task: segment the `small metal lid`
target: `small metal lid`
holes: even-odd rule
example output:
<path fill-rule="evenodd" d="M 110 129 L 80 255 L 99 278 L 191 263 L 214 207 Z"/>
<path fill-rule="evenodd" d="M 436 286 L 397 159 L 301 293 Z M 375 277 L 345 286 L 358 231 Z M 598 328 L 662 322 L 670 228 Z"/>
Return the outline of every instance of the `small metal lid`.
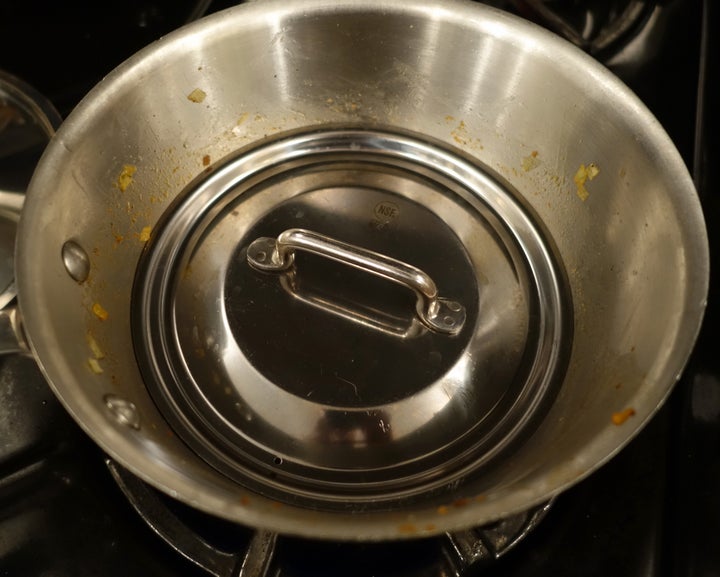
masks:
<path fill-rule="evenodd" d="M 6 198 L 5 193 L 24 194 L 39 159 L 50 139 L 60 125 L 62 120 L 59 113 L 51 102 L 26 82 L 0 69 L 0 190 L 2 194 L 0 201 L 2 207 L 19 211 L 22 203 Z"/>
<path fill-rule="evenodd" d="M 0 309 L 15 298 L 14 254 L 18 220 L 24 201 L 26 189 L 38 161 L 47 144 L 61 123 L 61 117 L 51 102 L 32 87 L 20 79 L 0 69 Z"/>
<path fill-rule="evenodd" d="M 378 507 L 388 500 L 437 489 L 479 469 L 525 435 L 562 374 L 570 308 L 563 279 L 544 235 L 506 186 L 455 153 L 407 135 L 365 130 L 333 130 L 289 136 L 242 153 L 192 184 L 157 227 L 142 261 L 135 289 L 134 340 L 149 389 L 178 434 L 214 466 L 244 484 L 275 498 L 332 507 L 351 500 Z"/>

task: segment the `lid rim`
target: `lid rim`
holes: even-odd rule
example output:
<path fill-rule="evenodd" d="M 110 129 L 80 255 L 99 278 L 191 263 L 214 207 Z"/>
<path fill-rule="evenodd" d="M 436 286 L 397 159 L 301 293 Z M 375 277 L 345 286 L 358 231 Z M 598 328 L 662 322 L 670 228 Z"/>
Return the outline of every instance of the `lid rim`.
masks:
<path fill-rule="evenodd" d="M 134 340 L 150 392 L 180 435 L 193 449 L 226 475 L 281 500 L 309 499 L 314 506 L 348 499 L 386 506 L 387 502 L 437 490 L 459 478 L 475 473 L 512 447 L 537 419 L 565 369 L 570 310 L 564 277 L 536 224 L 511 195 L 477 167 L 430 143 L 394 133 L 352 129 L 291 135 L 238 157 L 192 188 L 152 240 L 136 286 L 141 312 L 133 322 Z M 490 334 L 490 326 L 480 331 L 473 316 L 463 334 L 463 351 L 457 362 L 426 392 L 416 391 L 394 406 L 386 404 L 350 409 L 336 403 L 324 405 L 271 393 L 276 386 L 258 371 L 228 334 L 214 342 L 223 359 L 218 374 L 239 374 L 257 380 L 257 386 L 238 381 L 226 383 L 224 391 L 244 407 L 233 417 L 217 403 L 220 393 L 208 393 L 194 375 L 191 343 L 183 335 L 178 310 L 182 316 L 187 301 L 177 301 L 178 287 L 188 276 L 190 257 L 198 251 L 195 245 L 226 209 L 237 214 L 226 193 L 247 204 L 242 182 L 260 176 L 264 168 L 282 166 L 278 156 L 296 163 L 303 157 L 322 165 L 322 159 L 341 153 L 383 164 L 393 159 L 457 183 L 463 206 L 483 207 L 483 216 L 494 224 L 495 242 L 500 242 L 502 257 L 512 264 L 509 271 L 524 294 L 515 305 L 528 308 L 526 334 L 522 351 L 504 354 L 524 360 L 514 370 L 525 382 L 497 398 L 483 415 L 464 415 L 460 429 L 452 422 L 474 404 L 480 390 L 475 382 L 487 360 L 473 358 L 479 343 Z M 343 418 L 347 436 L 353 430 L 368 430 L 356 420 L 365 413 L 376 428 L 393 433 L 374 440 L 348 437 L 338 448 L 324 441 L 322 458 L 310 432 L 288 436 L 278 435 L 288 418 L 258 412 L 262 406 L 237 392 L 255 389 L 276 399 L 269 409 L 318 424 L 332 414 Z M 443 417 L 438 423 L 453 424 L 454 436 L 403 458 L 403 438 L 413 440 L 436 430 L 434 413 Z M 408 415 L 423 406 L 433 412 L 396 439 L 399 405 Z M 227 295 L 221 287 L 215 299 L 222 325 L 228 323 Z M 444 390 L 446 413 L 421 401 Z M 372 443 L 380 443 L 388 460 L 372 462 Z M 219 279 L 226 278 L 234 264 L 224 264 Z M 243 218 L 251 221 L 258 213 L 247 209 Z M 500 205 L 487 203 L 501 198 Z M 240 262 L 237 253 L 230 261 Z"/>

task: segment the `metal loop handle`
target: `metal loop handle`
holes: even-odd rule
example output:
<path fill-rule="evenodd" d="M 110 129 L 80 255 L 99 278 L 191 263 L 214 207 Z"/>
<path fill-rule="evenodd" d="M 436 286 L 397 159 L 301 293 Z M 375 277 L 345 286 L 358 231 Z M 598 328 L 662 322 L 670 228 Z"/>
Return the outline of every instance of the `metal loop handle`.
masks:
<path fill-rule="evenodd" d="M 295 250 L 302 250 L 331 259 L 386 279 L 411 289 L 417 295 L 416 310 L 418 318 L 431 329 L 437 332 L 455 334 L 461 330 L 466 318 L 465 308 L 459 302 L 439 297 L 436 284 L 425 272 L 411 265 L 387 256 L 315 232 L 302 229 L 288 229 L 275 238 L 261 237 L 251 243 L 247 251 L 248 263 L 255 269 L 266 272 L 282 272 L 293 266 Z"/>

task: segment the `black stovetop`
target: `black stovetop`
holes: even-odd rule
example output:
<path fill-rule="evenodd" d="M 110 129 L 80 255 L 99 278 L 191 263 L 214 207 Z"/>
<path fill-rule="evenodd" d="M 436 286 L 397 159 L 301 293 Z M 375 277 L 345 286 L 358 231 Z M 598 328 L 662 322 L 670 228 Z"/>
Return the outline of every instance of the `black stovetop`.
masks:
<path fill-rule="evenodd" d="M 589 478 L 557 497 L 536 527 L 498 559 L 479 554 L 478 563 L 467 565 L 449 537 L 385 544 L 347 544 L 278 537 L 266 576 L 446 577 L 450 575 L 563 576 L 708 576 L 720 573 L 720 549 L 714 544 L 720 533 L 720 371 L 716 349 L 718 333 L 718 280 L 713 268 L 708 311 L 698 344 L 685 372 L 665 407 L 623 451 Z M 168 577 L 209 575 L 165 542 L 130 505 L 100 450 L 75 424 L 54 397 L 31 358 L 12 355 L 0 359 L 0 577 L 128 577 Z M 648 105 L 668 131 L 693 174 L 704 205 L 713 256 L 717 252 L 720 215 L 717 174 L 711 160 L 718 152 L 719 49 L 711 31 L 720 27 L 720 10 L 712 0 L 666 0 L 640 3 L 645 11 L 614 45 L 598 48 L 594 55 L 619 75 Z M 62 8 L 28 0 L 0 5 L 0 68 L 26 81 L 48 97 L 64 116 L 103 75 L 136 50 L 203 11 L 217 11 L 233 2 L 117 1 L 83 5 L 65 2 Z M 157 497 L 196 529 L 210 553 L 241 561 L 253 533 L 248 528 L 210 523 L 203 515 Z M 541 18 L 535 0 L 490 2 L 530 18 Z M 543 4 L 582 15 L 581 0 L 550 0 Z M 229 564 L 215 574 L 239 575 L 240 567 Z M 585 2 L 606 8 L 623 2 Z M 588 42 L 582 46 L 592 53 L 596 49 Z"/>

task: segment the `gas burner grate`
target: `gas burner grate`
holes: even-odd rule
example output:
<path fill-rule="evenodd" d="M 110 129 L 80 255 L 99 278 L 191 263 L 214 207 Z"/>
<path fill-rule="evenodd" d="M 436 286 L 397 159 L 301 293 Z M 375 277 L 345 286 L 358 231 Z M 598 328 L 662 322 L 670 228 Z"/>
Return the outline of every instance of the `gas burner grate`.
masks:
<path fill-rule="evenodd" d="M 481 527 L 446 534 L 436 538 L 376 543 L 326 542 L 282 536 L 262 529 L 253 530 L 199 512 L 160 493 L 111 459 L 106 459 L 106 465 L 121 491 L 145 523 L 174 551 L 213 577 L 270 577 L 279 564 L 283 575 L 304 575 L 308 571 L 328 571 L 328 564 L 339 563 L 344 575 L 351 577 L 357 569 L 364 575 L 368 564 L 377 563 L 379 572 L 373 571 L 376 577 L 406 575 L 416 577 L 435 575 L 464 575 L 495 562 L 507 554 L 535 529 L 550 511 L 553 501 L 549 501 L 529 510 Z M 395 566 L 398 559 L 402 565 Z"/>
<path fill-rule="evenodd" d="M 557 33 L 592 55 L 605 55 L 618 50 L 633 38 L 642 28 L 643 23 L 650 17 L 657 4 L 654 0 L 492 0 L 486 3 L 516 13 Z"/>

